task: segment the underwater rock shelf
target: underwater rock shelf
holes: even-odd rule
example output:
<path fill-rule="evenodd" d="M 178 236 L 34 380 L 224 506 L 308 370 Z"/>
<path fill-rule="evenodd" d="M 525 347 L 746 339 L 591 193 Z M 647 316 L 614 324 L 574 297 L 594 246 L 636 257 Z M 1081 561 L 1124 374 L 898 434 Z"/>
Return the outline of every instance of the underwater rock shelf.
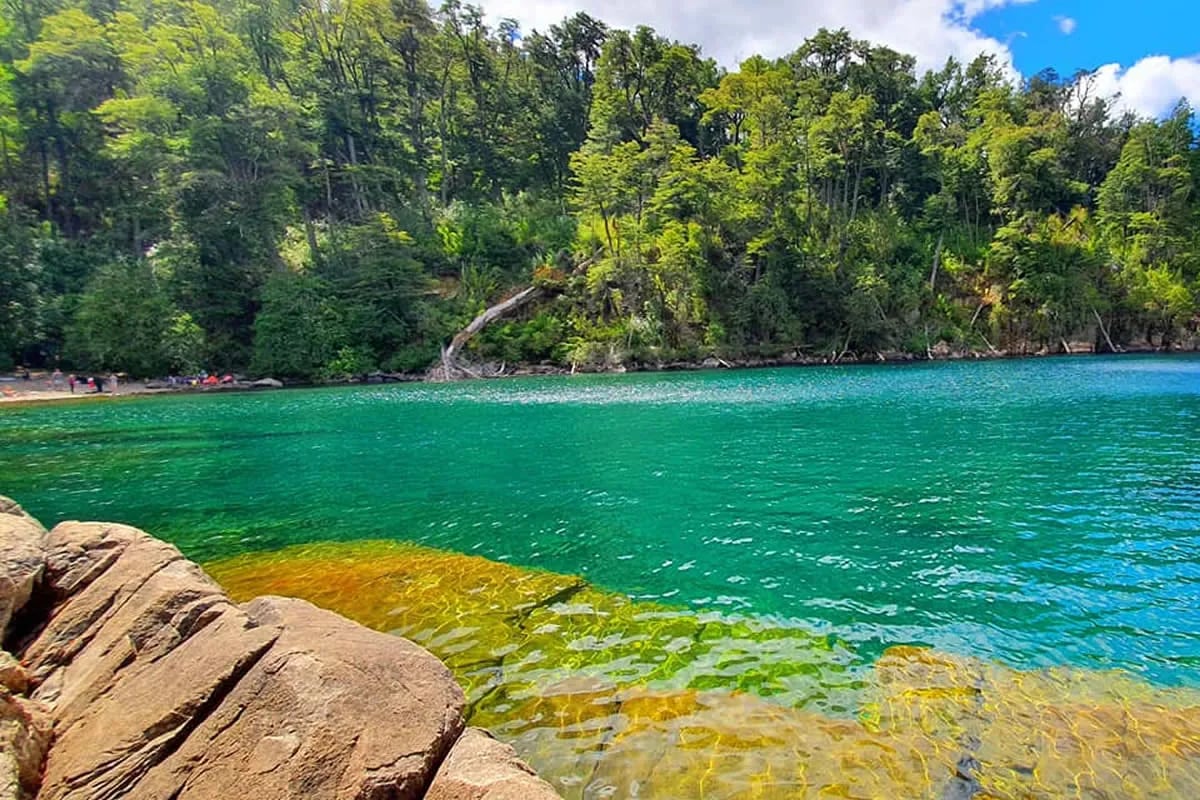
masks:
<path fill-rule="evenodd" d="M 465 697 L 449 670 L 426 650 L 400 637 L 378 633 L 301 600 L 266 596 L 238 605 L 174 547 L 133 528 L 113 524 L 65 522 L 48 532 L 11 500 L 0 498 L 0 632 L 5 653 L 0 654 L 0 800 L 39 798 L 58 800 L 206 800 L 220 797 L 289 798 L 355 800 L 548 800 L 559 796 L 504 745 L 464 721 Z"/>
<path fill-rule="evenodd" d="M 1157 686 L 1127 672 L 1066 668 L 1021 670 L 983 659 L 906 645 L 865 656 L 849 643 L 779 620 L 740 617 L 629 599 L 583 580 L 399 542 L 323 543 L 244 555 L 206 565 L 207 574 L 169 545 L 126 525 L 67 522 L 48 532 L 11 501 L 0 502 L 0 781 L 0 800 L 192 800 L 236 796 L 354 800 L 545 800 L 878 797 L 992 800 L 1000 798 L 1200 798 L 1200 690 Z"/>
<path fill-rule="evenodd" d="M 1193 688 L 1157 686 L 1127 672 L 1068 668 L 1020 670 L 993 661 L 913 646 L 894 646 L 874 657 L 849 644 L 782 621 L 745 618 L 641 601 L 597 588 L 582 579 L 399 542 L 370 541 L 303 545 L 206 564 L 206 570 L 237 599 L 268 593 L 302 597 L 373 628 L 411 639 L 440 657 L 466 689 L 468 722 L 492 729 L 567 800 L 610 798 L 913 798 L 985 800 L 1047 798 L 1200 798 L 1200 693 Z"/>

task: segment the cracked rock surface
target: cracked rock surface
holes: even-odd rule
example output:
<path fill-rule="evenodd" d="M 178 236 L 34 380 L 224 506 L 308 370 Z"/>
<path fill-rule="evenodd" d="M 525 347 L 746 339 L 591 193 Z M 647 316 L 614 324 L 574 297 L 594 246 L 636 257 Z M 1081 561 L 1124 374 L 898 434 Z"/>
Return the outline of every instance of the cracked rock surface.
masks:
<path fill-rule="evenodd" d="M 265 596 L 236 606 L 213 581 L 173 547 L 127 525 L 65 522 L 48 532 L 10 500 L 0 497 L 0 627 L 5 651 L 0 658 L 0 800 L 165 800 L 246 796 L 255 799 L 406 800 L 426 797 L 542 800 L 558 796 L 506 747 L 478 730 L 464 731 L 464 695 L 445 666 L 421 647 L 399 637 L 378 633 L 301 600 Z"/>

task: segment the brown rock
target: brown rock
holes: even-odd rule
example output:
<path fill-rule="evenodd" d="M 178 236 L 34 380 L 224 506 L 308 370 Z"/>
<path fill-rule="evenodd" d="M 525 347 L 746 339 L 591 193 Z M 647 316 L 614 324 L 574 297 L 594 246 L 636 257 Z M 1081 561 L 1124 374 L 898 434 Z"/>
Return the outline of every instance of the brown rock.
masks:
<path fill-rule="evenodd" d="M 30 681 L 28 673 L 15 657 L 5 651 L 0 651 L 0 687 L 14 694 L 25 694 L 28 690 Z"/>
<path fill-rule="evenodd" d="M 260 598 L 243 606 L 255 624 L 280 626 L 283 632 L 275 644 L 183 745 L 126 796 L 131 800 L 169 797 L 186 800 L 239 796 L 251 786 L 255 800 L 283 800 L 302 796 L 308 800 L 401 800 L 422 797 L 439 763 L 462 730 L 463 694 L 445 667 L 425 650 L 401 638 L 375 632 L 299 600 Z"/>
<path fill-rule="evenodd" d="M 52 731 L 52 724 L 48 711 L 40 704 L 0 691 L 0 800 L 31 800 L 36 796 L 40 782 L 42 766 Z"/>
<path fill-rule="evenodd" d="M 20 505 L 10 498 L 0 495 L 0 514 L 4 514 L 22 517 L 32 520 L 33 519 Z"/>
<path fill-rule="evenodd" d="M 512 747 L 495 740 L 488 732 L 475 728 L 469 728 L 460 737 L 441 766 L 426 796 L 426 800 L 559 800 L 559 795 L 550 784 L 537 777 L 533 771 L 517 757 Z"/>
<path fill-rule="evenodd" d="M 59 600 L 50 620 L 22 655 L 37 684 L 47 681 L 55 670 L 70 663 L 106 628 L 105 624 L 156 574 L 170 564 L 184 560 L 176 548 L 131 527 L 98 523 L 67 522 L 55 527 L 47 537 L 46 570 L 46 591 Z M 54 700 L 57 690 L 53 685 L 39 691 L 40 699 Z M 220 591 L 195 568 L 196 578 L 215 593 Z M 121 636 L 121 630 L 108 629 L 111 636 Z"/>
<path fill-rule="evenodd" d="M 145 660 L 135 652 L 133 663 L 125 666 L 103 692 L 94 689 L 105 684 L 90 674 L 78 677 L 64 671 L 63 698 L 89 696 L 90 704 L 68 703 L 71 717 L 58 719 L 57 736 L 47 761 L 40 800 L 112 800 L 129 796 L 150 769 L 184 745 L 193 730 L 206 721 L 278 636 L 278 629 L 271 625 L 257 625 L 240 609 L 225 602 L 206 609 L 191 635 L 163 654 L 156 647 Z M 78 689 L 76 681 L 88 682 L 86 693 Z M 96 673 L 105 675 L 106 662 Z"/>
<path fill-rule="evenodd" d="M 45 529 L 9 498 L 0 496 L 0 642 L 7 643 L 10 636 L 13 617 L 21 612 L 29 601 L 35 587 L 42 577 L 45 566 Z"/>
<path fill-rule="evenodd" d="M 47 618 L 23 627 L 22 665 L 4 652 L 0 661 L 0 767 L 0 800 L 38 796 L 44 800 L 203 800 L 252 794 L 255 800 L 406 800 L 424 797 L 437 775 L 442 799 L 538 800 L 557 797 L 508 748 L 476 730 L 462 738 L 464 697 L 445 666 L 425 650 L 401 638 L 375 632 L 301 601 L 264 597 L 240 607 L 232 605 L 219 587 L 175 548 L 126 525 L 66 522 L 48 533 L 0 497 L 0 544 L 15 543 L 0 558 L 9 576 L 25 565 L 25 593 L 12 589 L 9 615 L 27 606 L 27 617 L 44 611 Z M 43 760 L 51 730 L 53 716 L 54 746 Z M 33 701 L 13 695 L 33 687 Z"/>
<path fill-rule="evenodd" d="M 98 595 L 108 596 L 106 585 L 119 590 L 121 577 L 131 572 L 140 578 L 140 568 L 153 560 L 158 543 L 148 540 L 134 545 L 82 594 L 64 604 L 40 638 L 28 649 L 26 658 L 42 682 L 35 695 L 38 699 L 55 703 L 55 716 L 60 727 L 73 725 L 99 697 L 111 691 L 117 681 L 138 680 L 148 666 L 165 657 L 232 606 L 217 586 L 193 563 L 183 560 L 170 561 L 153 572 L 141 585 L 107 610 L 81 637 L 62 643 L 58 637 L 75 626 L 56 624 L 89 616 Z M 73 653 L 69 661 L 59 662 L 64 652 Z M 76 613 L 78 604 L 86 604 L 85 614 Z M 74 647 L 75 642 L 86 642 L 86 646 Z M 138 569 L 125 570 L 132 564 Z M 53 640 L 53 647 L 43 644 Z"/>
<path fill-rule="evenodd" d="M 69 521 L 58 524 L 47 536 L 47 581 L 59 599 L 76 596 L 106 570 L 134 543 L 156 547 L 176 559 L 182 557 L 174 547 L 130 526 L 110 523 Z"/>

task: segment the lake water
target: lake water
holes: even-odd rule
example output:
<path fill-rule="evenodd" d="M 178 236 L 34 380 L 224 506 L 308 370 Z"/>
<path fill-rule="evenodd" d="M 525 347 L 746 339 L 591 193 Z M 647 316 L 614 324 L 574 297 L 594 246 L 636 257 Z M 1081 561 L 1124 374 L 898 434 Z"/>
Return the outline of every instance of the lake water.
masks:
<path fill-rule="evenodd" d="M 512 742 L 570 797 L 800 796 L 824 790 L 858 795 L 999 796 L 1196 796 L 1200 791 L 1200 401 L 1200 358 L 1127 357 L 531 379 L 497 382 L 121 399 L 0 409 L 0 488 L 46 522 L 80 517 L 130 522 L 175 542 L 239 594 L 277 590 L 308 597 L 379 628 L 409 635 L 446 659 L 468 688 L 474 715 Z M 1131 743 L 1130 724 L 1156 728 L 1164 741 Z M 1063 736 L 1079 739 L 1079 754 L 1067 757 Z M 835 741 L 845 753 L 823 768 Z M 897 764 L 880 767 L 881 747 Z"/>

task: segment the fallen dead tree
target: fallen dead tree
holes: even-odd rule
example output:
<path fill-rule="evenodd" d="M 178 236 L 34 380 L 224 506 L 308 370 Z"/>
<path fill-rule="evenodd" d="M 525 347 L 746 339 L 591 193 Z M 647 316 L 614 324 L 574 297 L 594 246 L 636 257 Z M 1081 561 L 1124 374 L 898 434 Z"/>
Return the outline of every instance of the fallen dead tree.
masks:
<path fill-rule="evenodd" d="M 482 376 L 458 359 L 467 342 L 491 323 L 525 306 L 543 296 L 545 290 L 535 285 L 526 288 L 505 300 L 487 308 L 454 336 L 449 345 L 442 350 L 441 364 L 434 369 L 433 379 L 448 381 L 469 377 L 476 378 Z"/>
<path fill-rule="evenodd" d="M 440 362 L 429 371 L 429 378 L 434 381 L 452 381 L 470 378 L 497 377 L 493 372 L 476 369 L 462 359 L 463 350 L 470 340 L 496 320 L 506 317 L 540 299 L 561 293 L 564 281 L 553 282 L 539 282 L 520 290 L 506 299 L 488 307 L 457 333 L 443 350 Z M 576 264 L 572 269 L 572 275 L 582 274 L 598 259 L 599 252 Z"/>

